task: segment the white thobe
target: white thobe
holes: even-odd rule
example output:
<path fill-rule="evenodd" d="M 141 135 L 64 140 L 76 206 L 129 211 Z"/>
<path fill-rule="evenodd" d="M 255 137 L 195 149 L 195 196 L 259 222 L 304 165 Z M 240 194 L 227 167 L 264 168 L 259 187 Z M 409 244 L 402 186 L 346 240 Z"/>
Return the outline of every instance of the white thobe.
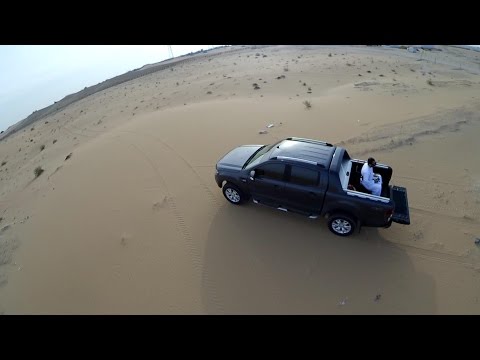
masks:
<path fill-rule="evenodd" d="M 373 195 L 380 196 L 382 187 L 382 180 L 381 175 L 378 174 L 374 174 L 373 169 L 372 167 L 368 166 L 368 163 L 365 163 L 362 168 L 361 172 L 363 179 L 361 183 L 367 190 L 371 191 Z M 375 183 L 374 180 L 374 176 L 378 176 L 380 178 L 379 182 Z"/>

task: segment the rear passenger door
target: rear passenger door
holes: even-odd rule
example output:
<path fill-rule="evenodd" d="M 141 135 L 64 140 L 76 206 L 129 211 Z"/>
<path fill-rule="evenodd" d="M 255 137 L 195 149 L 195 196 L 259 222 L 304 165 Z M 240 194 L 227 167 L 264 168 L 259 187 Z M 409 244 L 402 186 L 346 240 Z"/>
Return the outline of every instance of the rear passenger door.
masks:
<path fill-rule="evenodd" d="M 287 165 L 287 180 L 285 184 L 284 194 L 285 198 L 285 204 L 289 210 L 296 211 L 311 215 L 315 214 L 319 215 L 322 208 L 325 192 L 325 188 L 320 184 L 324 183 L 321 178 L 323 174 L 318 170 L 314 170 L 310 168 L 299 165 Z"/>
<path fill-rule="evenodd" d="M 255 176 L 254 180 L 248 180 L 248 184 L 249 190 L 255 200 L 257 200 L 264 204 L 277 207 L 281 205 L 283 201 L 283 192 L 285 184 L 285 171 L 286 167 L 284 163 L 276 162 L 263 164 L 255 168 Z"/>

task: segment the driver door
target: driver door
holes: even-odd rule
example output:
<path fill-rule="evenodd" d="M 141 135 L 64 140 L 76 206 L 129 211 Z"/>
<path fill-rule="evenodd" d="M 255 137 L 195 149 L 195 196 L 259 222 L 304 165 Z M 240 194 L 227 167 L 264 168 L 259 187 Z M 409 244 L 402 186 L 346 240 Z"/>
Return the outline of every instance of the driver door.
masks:
<path fill-rule="evenodd" d="M 278 207 L 282 205 L 284 201 L 285 175 L 285 171 L 286 167 L 285 164 L 278 162 L 272 162 L 263 164 L 255 168 L 255 175 L 253 180 L 249 178 L 248 183 L 249 191 L 253 198 L 263 204 L 271 206 Z"/>

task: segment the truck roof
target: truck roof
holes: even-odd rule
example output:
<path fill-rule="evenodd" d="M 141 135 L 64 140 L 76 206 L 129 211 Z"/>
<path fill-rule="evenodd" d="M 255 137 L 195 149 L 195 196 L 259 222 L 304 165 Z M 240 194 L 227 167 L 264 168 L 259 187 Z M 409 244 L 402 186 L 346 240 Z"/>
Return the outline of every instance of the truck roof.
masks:
<path fill-rule="evenodd" d="M 325 168 L 329 167 L 334 153 L 337 148 L 331 144 L 321 141 L 310 139 L 294 137 L 290 137 L 279 143 L 271 153 L 270 159 L 285 159 L 307 163 L 319 166 Z"/>

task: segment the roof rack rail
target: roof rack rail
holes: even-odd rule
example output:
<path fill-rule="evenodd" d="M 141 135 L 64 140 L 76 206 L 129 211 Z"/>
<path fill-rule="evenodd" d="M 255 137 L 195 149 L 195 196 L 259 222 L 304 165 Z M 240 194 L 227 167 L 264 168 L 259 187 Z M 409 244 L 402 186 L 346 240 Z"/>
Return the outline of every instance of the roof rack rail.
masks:
<path fill-rule="evenodd" d="M 276 156 L 271 158 L 273 160 L 291 160 L 306 163 L 313 165 L 319 166 L 321 167 L 325 167 L 324 165 L 317 162 L 303 159 L 293 157 L 281 156 Z"/>
<path fill-rule="evenodd" d="M 322 141 L 310 139 L 297 137 L 288 137 L 290 138 L 286 138 L 286 140 L 297 141 L 298 141 L 315 144 L 323 145 L 331 147 L 333 147 L 333 144 Z"/>

